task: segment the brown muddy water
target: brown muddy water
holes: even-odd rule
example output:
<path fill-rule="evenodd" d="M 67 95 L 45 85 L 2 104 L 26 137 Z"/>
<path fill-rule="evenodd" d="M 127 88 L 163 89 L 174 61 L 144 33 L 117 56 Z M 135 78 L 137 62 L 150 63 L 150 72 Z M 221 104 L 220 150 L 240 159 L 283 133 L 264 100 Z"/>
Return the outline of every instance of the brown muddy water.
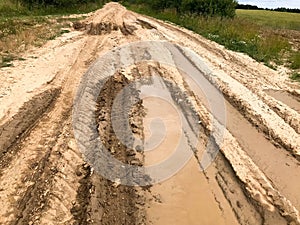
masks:
<path fill-rule="evenodd" d="M 265 94 L 266 93 L 279 101 L 280 101 L 285 104 L 299 113 L 300 113 L 300 103 L 298 99 L 297 101 L 297 97 L 294 96 L 285 91 L 269 90 L 265 90 Z"/>

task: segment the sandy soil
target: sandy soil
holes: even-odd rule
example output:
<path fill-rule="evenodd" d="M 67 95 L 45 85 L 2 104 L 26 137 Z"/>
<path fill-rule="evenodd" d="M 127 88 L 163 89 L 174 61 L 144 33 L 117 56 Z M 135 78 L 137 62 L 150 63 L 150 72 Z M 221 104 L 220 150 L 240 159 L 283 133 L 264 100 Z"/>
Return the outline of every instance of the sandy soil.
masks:
<path fill-rule="evenodd" d="M 300 224 L 300 138 L 299 85 L 290 82 L 284 70 L 274 71 L 243 54 L 233 52 L 190 31 L 175 25 L 133 13 L 116 3 L 109 3 L 83 21 L 75 23 L 73 31 L 48 42 L 43 47 L 24 53 L 25 60 L 14 63 L 14 67 L 0 69 L 0 201 L 0 224 L 79 224 L 253 224 Z M 97 104 L 94 114 L 97 124 L 99 136 L 115 158 L 128 165 L 147 166 L 164 161 L 172 153 L 182 134 L 179 121 L 186 125 L 184 131 L 186 135 L 181 148 L 190 154 L 191 158 L 183 164 L 180 170 L 164 181 L 155 182 L 145 187 L 121 185 L 118 180 L 111 181 L 102 176 L 86 161 L 79 148 L 83 143 L 75 139 L 72 121 L 72 111 L 78 87 L 85 84 L 84 75 L 96 59 L 116 47 L 139 41 L 165 41 L 182 46 L 182 48 L 168 48 L 167 44 L 148 53 L 150 58 L 156 54 L 178 66 L 187 66 L 190 72 L 198 71 L 202 80 L 213 90 L 218 88 L 225 97 L 226 124 L 211 120 L 211 112 L 205 99 L 205 95 L 186 74 L 176 68 L 156 62 L 135 64 L 116 73 L 105 84 L 103 90 L 95 100 Z M 126 95 L 133 96 L 140 101 L 131 108 L 129 129 L 149 146 L 160 138 L 161 128 L 150 125 L 156 117 L 164 118 L 166 129 L 166 137 L 155 150 L 143 152 L 133 143 L 121 145 L 113 128 L 112 108 L 114 99 L 123 87 L 143 77 L 150 77 L 155 75 L 164 78 L 157 81 L 172 104 L 153 98 L 142 99 L 143 91 L 136 92 L 136 86 L 120 100 L 126 106 Z M 131 60 L 143 50 L 132 49 L 111 60 L 113 67 Z M 207 149 L 220 151 L 205 172 L 201 170 L 203 153 Z M 189 135 L 193 136 L 197 127 L 199 141 L 195 148 L 190 143 Z M 84 115 L 78 123 L 82 130 L 89 129 Z M 201 57 L 200 61 L 183 47 L 191 49 Z M 109 73 L 110 67 L 102 64 L 103 73 Z M 145 176 L 150 181 L 155 179 L 145 172 Z M 119 126 L 127 130 L 127 124 Z"/>

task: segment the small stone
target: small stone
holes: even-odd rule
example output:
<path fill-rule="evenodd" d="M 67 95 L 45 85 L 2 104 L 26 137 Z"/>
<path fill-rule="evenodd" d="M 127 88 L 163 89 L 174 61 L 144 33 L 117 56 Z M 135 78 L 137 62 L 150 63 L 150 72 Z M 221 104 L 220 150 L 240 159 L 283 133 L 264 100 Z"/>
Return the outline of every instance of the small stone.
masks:
<path fill-rule="evenodd" d="M 138 145 L 135 147 L 135 148 L 137 152 L 141 152 L 142 150 L 142 146 Z"/>
<path fill-rule="evenodd" d="M 53 173 L 57 173 L 58 171 L 56 167 L 51 167 L 50 169 Z"/>
<path fill-rule="evenodd" d="M 68 143 L 68 147 L 73 150 L 76 150 L 77 149 L 77 145 L 75 140 L 71 139 Z"/>
<path fill-rule="evenodd" d="M 77 174 L 75 175 L 79 177 L 82 176 L 82 173 L 78 168 L 75 173 Z"/>
<path fill-rule="evenodd" d="M 83 166 L 83 167 L 86 171 L 89 167 L 89 166 L 86 162 Z"/>
<path fill-rule="evenodd" d="M 111 149 L 111 153 L 115 153 L 116 152 L 113 146 Z"/>
<path fill-rule="evenodd" d="M 114 181 L 113 185 L 116 189 L 121 183 L 121 180 L 118 178 Z"/>

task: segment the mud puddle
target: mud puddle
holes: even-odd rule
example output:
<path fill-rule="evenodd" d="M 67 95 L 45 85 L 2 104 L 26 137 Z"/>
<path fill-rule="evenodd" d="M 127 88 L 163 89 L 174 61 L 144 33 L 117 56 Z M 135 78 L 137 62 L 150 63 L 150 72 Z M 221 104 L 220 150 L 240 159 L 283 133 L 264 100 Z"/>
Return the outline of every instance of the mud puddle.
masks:
<path fill-rule="evenodd" d="M 147 116 L 144 119 L 144 136 L 145 165 L 151 165 L 160 163 L 172 155 L 176 156 L 171 160 L 173 160 L 184 165 L 193 153 L 193 149 L 190 148 L 189 143 L 193 140 L 195 141 L 197 137 L 197 128 L 191 128 L 189 124 L 188 118 L 186 118 L 186 112 L 182 112 L 172 97 L 170 91 L 166 85 L 169 81 L 163 79 L 155 74 L 155 71 L 151 71 L 154 73 L 151 77 L 152 86 L 146 85 L 141 87 L 141 96 L 149 96 L 144 99 L 143 104 Z M 178 162 L 178 152 L 180 152 L 180 161 Z M 173 165 L 175 162 L 171 162 Z"/>
<path fill-rule="evenodd" d="M 237 139 L 242 148 L 245 150 L 262 171 L 266 174 L 269 179 L 273 181 L 275 187 L 291 201 L 296 206 L 299 211 L 300 207 L 300 197 L 299 193 L 300 187 L 300 166 L 297 160 L 283 149 L 279 147 L 275 147 L 265 136 L 264 134 L 260 132 L 247 120 L 241 115 L 239 111 L 235 108 L 226 100 L 224 101 L 226 108 L 226 127 Z M 203 93 L 200 89 L 196 89 L 192 79 L 186 75 L 182 74 L 185 80 L 190 86 L 192 91 L 202 98 L 204 98 Z"/>
<path fill-rule="evenodd" d="M 212 190 L 211 192 L 212 187 L 210 183 L 208 183 L 207 179 L 199 169 L 199 165 L 196 159 L 192 158 L 185 167 L 180 170 L 177 174 L 166 181 L 155 185 L 151 189 L 151 193 L 153 194 L 150 206 L 147 210 L 148 219 L 150 223 L 157 225 L 173 224 L 176 225 L 189 224 L 193 225 L 204 224 L 221 224 L 225 225 L 230 224 L 239 224 L 236 219 L 234 214 L 221 192 L 217 200 Z"/>
<path fill-rule="evenodd" d="M 144 119 L 145 148 L 148 151 L 145 151 L 145 159 L 146 157 L 145 165 L 152 165 L 156 163 L 159 163 L 166 159 L 169 155 L 173 153 L 179 143 L 180 138 L 181 134 L 181 124 L 177 122 L 181 120 L 175 108 L 161 99 L 152 98 L 150 97 L 143 100 L 143 105 L 146 109 L 147 115 Z M 161 125 L 161 120 L 163 121 L 163 128 Z M 163 108 L 163 110 L 154 110 L 156 109 L 160 109 Z M 160 121 L 157 120 L 158 117 Z"/>
<path fill-rule="evenodd" d="M 300 113 L 300 103 L 298 99 L 294 96 L 285 91 L 271 90 L 265 90 L 265 94 L 266 93 L 279 101 L 283 102 L 285 104 L 296 111 L 296 112 Z"/>
<path fill-rule="evenodd" d="M 256 164 L 267 176 L 273 183 L 276 188 L 291 201 L 296 208 L 300 211 L 300 197 L 299 193 L 300 187 L 300 166 L 298 161 L 283 149 L 275 146 L 261 133 L 253 126 L 231 105 L 227 101 L 226 105 L 227 113 L 227 127 L 232 134 L 236 137 L 239 143 Z"/>
<path fill-rule="evenodd" d="M 191 128 L 191 123 L 195 126 L 199 126 L 196 119 L 191 119 L 191 114 L 196 112 L 188 112 L 188 107 L 181 106 L 188 99 L 183 97 L 183 94 L 170 83 L 168 81 L 155 77 L 153 83 L 157 89 L 142 87 L 141 95 L 156 95 L 161 97 L 148 97 L 143 99 L 143 105 L 145 109 L 146 115 L 143 120 L 146 150 L 149 148 L 145 153 L 145 165 L 150 165 L 162 163 L 170 159 L 170 155 L 175 154 L 177 148 L 181 149 L 182 153 L 187 150 L 191 153 L 189 161 L 185 162 L 185 157 L 181 158 L 177 158 L 172 162 L 180 165 L 179 171 L 175 171 L 168 179 L 153 185 L 150 190 L 149 199 L 149 206 L 147 210 L 147 220 L 152 224 L 172 224 L 176 225 L 187 224 L 239 224 L 230 206 L 216 183 L 213 188 L 207 178 L 200 168 L 198 160 L 194 156 L 196 149 L 191 146 L 191 139 L 195 138 L 195 127 Z M 205 143 L 205 135 L 197 143 L 197 149 L 202 152 L 206 148 Z M 181 137 L 182 133 L 186 134 L 182 141 Z M 163 122 L 163 126 L 159 126 L 159 122 Z M 163 169 L 158 173 L 164 173 Z M 156 177 L 151 177 L 153 181 Z M 198 133 L 202 132 L 199 128 Z"/>
<path fill-rule="evenodd" d="M 267 139 L 265 135 L 257 130 L 248 120 L 243 117 L 239 111 L 235 108 L 224 98 L 217 97 L 220 94 L 213 85 L 204 78 L 204 75 L 190 62 L 188 58 L 183 57 L 178 51 L 173 51 L 173 57 L 177 64 L 185 67 L 189 74 L 181 73 L 181 74 L 191 91 L 195 93 L 200 102 L 208 108 L 220 122 L 225 122 L 226 127 L 238 141 L 241 146 L 254 162 L 266 175 L 270 179 L 274 185 L 283 195 L 287 197 L 298 210 L 300 209 L 300 198 L 299 194 L 300 186 L 300 167 L 298 161 L 283 149 L 275 147 L 269 139 Z M 213 110 L 212 106 L 219 105 L 221 110 Z M 222 112 L 222 105 L 226 109 Z M 202 100 L 203 98 L 208 100 L 206 102 Z M 263 218 L 269 220 L 272 216 L 269 218 Z M 217 115 L 213 112 L 218 112 Z"/>

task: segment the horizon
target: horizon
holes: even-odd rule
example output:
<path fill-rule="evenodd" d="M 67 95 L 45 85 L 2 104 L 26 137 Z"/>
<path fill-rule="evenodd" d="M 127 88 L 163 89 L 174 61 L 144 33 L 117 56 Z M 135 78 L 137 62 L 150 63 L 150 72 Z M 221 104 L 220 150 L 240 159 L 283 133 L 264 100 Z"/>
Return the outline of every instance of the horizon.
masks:
<path fill-rule="evenodd" d="M 257 6 L 261 8 L 266 8 L 273 9 L 282 7 L 287 8 L 293 8 L 300 9 L 300 1 L 290 0 L 238 0 L 238 3 L 241 4 L 247 4 Z"/>

